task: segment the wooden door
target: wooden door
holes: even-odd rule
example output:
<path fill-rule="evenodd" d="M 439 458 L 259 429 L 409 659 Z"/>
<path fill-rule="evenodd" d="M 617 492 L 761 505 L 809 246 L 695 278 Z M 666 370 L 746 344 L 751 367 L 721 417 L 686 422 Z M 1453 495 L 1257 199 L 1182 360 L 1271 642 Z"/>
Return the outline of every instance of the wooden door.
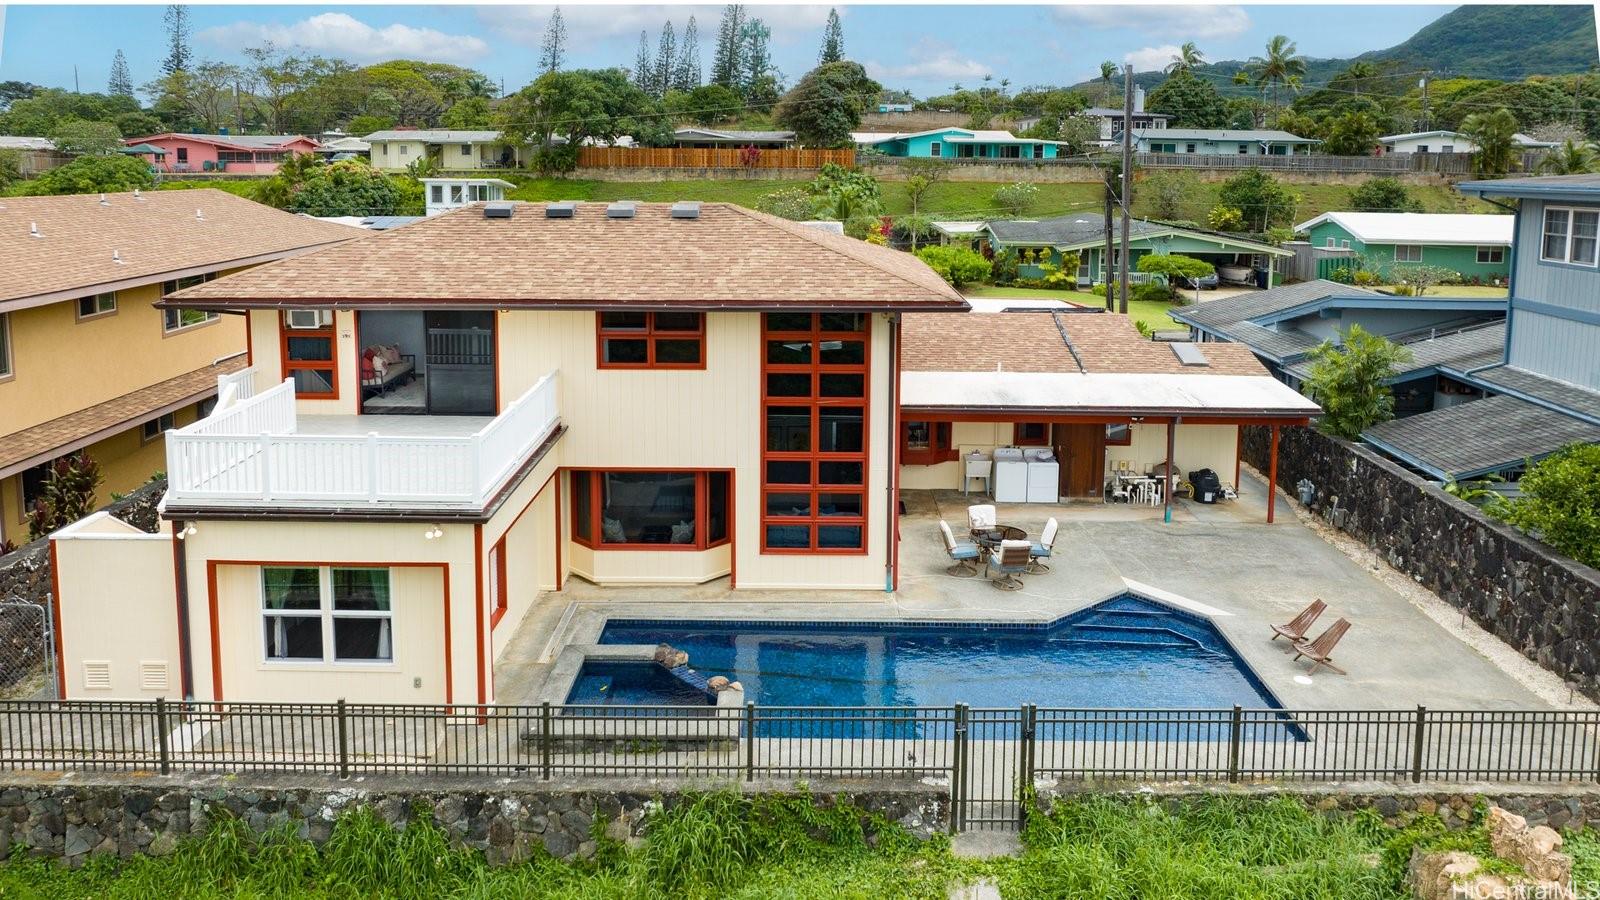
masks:
<path fill-rule="evenodd" d="M 1105 427 L 1101 424 L 1054 425 L 1053 432 L 1053 444 L 1060 467 L 1060 492 L 1062 497 L 1101 499 L 1103 495 L 1104 449 Z"/>

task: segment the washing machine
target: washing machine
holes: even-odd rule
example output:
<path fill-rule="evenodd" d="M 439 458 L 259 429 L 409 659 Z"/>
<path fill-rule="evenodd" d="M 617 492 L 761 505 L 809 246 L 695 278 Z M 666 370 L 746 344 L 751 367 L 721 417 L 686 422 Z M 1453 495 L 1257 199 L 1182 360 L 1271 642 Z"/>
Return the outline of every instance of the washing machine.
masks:
<path fill-rule="evenodd" d="M 1052 503 L 1059 503 L 1059 465 L 1051 448 L 1030 448 L 1023 453 L 1027 467 L 1027 502 Z"/>
<path fill-rule="evenodd" d="M 1028 464 L 1020 447 L 997 447 L 994 454 L 993 499 L 998 502 L 1028 502 Z"/>

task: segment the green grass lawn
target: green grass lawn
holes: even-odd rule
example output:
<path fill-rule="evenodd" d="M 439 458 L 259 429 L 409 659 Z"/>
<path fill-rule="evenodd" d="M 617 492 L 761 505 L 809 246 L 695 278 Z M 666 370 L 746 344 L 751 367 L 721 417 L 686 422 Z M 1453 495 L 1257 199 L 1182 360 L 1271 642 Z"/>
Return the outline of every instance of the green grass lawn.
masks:
<path fill-rule="evenodd" d="M 1431 297 L 1498 298 L 1504 298 L 1508 296 L 1508 289 L 1504 287 L 1499 287 L 1475 285 L 1440 285 L 1429 289 L 1427 296 Z M 1379 290 L 1392 291 L 1395 287 L 1391 285 L 1386 285 L 1375 288 Z"/>
<path fill-rule="evenodd" d="M 974 285 L 963 288 L 963 293 L 970 297 L 994 297 L 1039 298 L 1059 300 L 1063 302 L 1099 308 L 1104 306 L 1105 299 L 1090 292 L 1021 288 L 986 285 Z M 1151 301 L 1129 301 L 1129 318 L 1143 323 L 1152 330 L 1184 329 L 1188 327 L 1173 321 L 1168 314 L 1173 304 Z"/>

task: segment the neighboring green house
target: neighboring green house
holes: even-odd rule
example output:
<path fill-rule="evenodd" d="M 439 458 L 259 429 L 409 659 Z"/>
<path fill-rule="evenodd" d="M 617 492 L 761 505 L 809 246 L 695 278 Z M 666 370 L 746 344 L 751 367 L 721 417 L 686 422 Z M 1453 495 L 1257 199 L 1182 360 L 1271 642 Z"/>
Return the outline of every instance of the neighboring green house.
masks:
<path fill-rule="evenodd" d="M 858 133 L 853 135 L 859 148 L 897 157 L 935 158 L 1052 159 L 1064 154 L 1065 142 L 1021 138 L 1003 130 L 974 130 L 951 127 L 911 133 Z"/>
<path fill-rule="evenodd" d="M 1133 134 L 1134 148 L 1139 153 L 1220 155 L 1309 155 L 1319 140 L 1301 137 L 1282 130 L 1205 129 L 1164 128 L 1160 129 L 1136 129 Z"/>
<path fill-rule="evenodd" d="M 1045 274 L 1039 263 L 1044 262 L 1060 267 L 1064 256 L 1078 255 L 1077 283 L 1084 286 L 1103 281 L 1108 267 L 1103 264 L 1105 237 L 1103 217 L 1079 214 L 1046 219 L 993 221 L 984 224 L 985 237 L 993 251 L 1014 250 L 1019 254 L 1019 278 L 1039 278 Z M 1263 286 L 1277 280 L 1275 259 L 1293 257 L 1292 251 L 1226 233 L 1189 228 L 1151 220 L 1133 220 L 1130 224 L 1129 254 L 1136 268 L 1129 275 L 1137 274 L 1137 259 L 1148 254 L 1175 254 L 1195 257 L 1214 263 L 1222 280 Z M 1119 252 L 1113 248 L 1113 260 Z"/>
<path fill-rule="evenodd" d="M 1500 284 L 1508 280 L 1514 221 L 1513 215 L 1352 212 L 1329 212 L 1295 226 L 1296 232 L 1305 232 L 1312 247 L 1334 250 L 1349 250 L 1361 258 L 1366 268 L 1383 274 L 1396 265 L 1419 265 L 1438 266 L 1460 274 L 1463 279 Z"/>

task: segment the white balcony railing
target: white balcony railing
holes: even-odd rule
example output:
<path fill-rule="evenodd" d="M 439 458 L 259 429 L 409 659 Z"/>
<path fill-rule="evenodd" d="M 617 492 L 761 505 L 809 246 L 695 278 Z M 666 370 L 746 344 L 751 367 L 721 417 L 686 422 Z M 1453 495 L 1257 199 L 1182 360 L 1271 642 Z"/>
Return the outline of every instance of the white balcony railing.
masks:
<path fill-rule="evenodd" d="M 296 417 L 293 381 L 286 381 L 247 399 L 219 405 L 211 416 L 166 435 L 169 503 L 238 506 L 256 502 L 395 505 L 441 504 L 482 507 L 559 424 L 555 372 L 550 372 L 474 434 L 452 436 L 300 433 L 301 420 Z"/>

